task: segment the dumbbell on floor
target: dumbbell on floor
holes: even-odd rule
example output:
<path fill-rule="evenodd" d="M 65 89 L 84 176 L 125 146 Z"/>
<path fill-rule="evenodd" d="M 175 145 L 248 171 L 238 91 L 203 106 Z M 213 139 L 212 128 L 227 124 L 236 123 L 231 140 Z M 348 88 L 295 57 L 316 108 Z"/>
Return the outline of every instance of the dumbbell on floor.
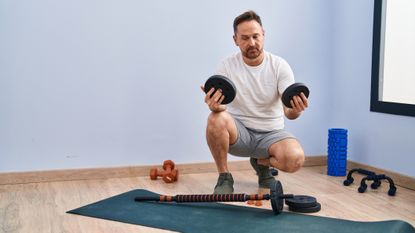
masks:
<path fill-rule="evenodd" d="M 163 176 L 163 180 L 167 183 L 171 183 L 172 182 L 177 181 L 178 177 L 178 170 L 173 168 L 175 168 L 175 165 L 173 161 L 171 160 L 167 160 L 163 162 L 163 168 L 166 172 L 166 174 L 167 175 Z"/>
<path fill-rule="evenodd" d="M 167 172 L 163 170 L 158 170 L 157 168 L 153 168 L 151 169 L 150 170 L 150 179 L 153 180 L 157 180 L 158 177 L 162 177 L 163 180 L 167 183 L 171 183 L 175 181 L 177 181 L 178 174 L 178 170 L 174 169 L 171 173 L 167 173 Z"/>
<path fill-rule="evenodd" d="M 175 165 L 173 161 L 169 160 L 167 160 L 163 162 L 163 170 L 159 170 L 156 168 L 154 168 L 150 169 L 150 179 L 155 180 L 159 177 L 162 177 L 163 181 L 164 181 L 167 183 L 171 183 L 177 181 L 179 173 L 177 169 L 174 169 Z"/>

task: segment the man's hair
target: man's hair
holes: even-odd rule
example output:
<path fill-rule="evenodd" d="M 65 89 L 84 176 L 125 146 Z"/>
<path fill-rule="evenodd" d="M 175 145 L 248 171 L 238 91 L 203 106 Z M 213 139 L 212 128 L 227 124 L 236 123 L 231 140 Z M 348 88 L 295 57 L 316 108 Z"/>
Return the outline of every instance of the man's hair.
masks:
<path fill-rule="evenodd" d="M 243 13 L 235 18 L 233 24 L 234 34 L 236 34 L 237 28 L 238 25 L 243 22 L 254 20 L 257 21 L 262 27 L 262 24 L 260 16 L 255 13 L 255 12 L 251 10 Z"/>

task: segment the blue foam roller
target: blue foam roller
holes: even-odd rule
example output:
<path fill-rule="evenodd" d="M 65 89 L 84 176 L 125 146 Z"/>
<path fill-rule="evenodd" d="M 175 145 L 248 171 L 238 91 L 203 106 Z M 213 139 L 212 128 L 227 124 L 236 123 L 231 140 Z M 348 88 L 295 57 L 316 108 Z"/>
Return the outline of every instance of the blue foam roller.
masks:
<path fill-rule="evenodd" d="M 329 154 L 328 157 L 329 160 L 345 160 L 347 159 L 347 155 L 337 155 Z"/>
<path fill-rule="evenodd" d="M 347 172 L 345 171 L 327 171 L 327 174 L 333 176 L 345 176 Z"/>
<path fill-rule="evenodd" d="M 347 151 L 347 147 L 343 146 L 339 146 L 329 145 L 327 148 L 328 151 L 338 151 L 345 152 Z"/>
<path fill-rule="evenodd" d="M 342 139 L 346 139 L 348 135 L 346 134 L 342 135 L 338 135 L 330 134 L 328 136 L 329 138 Z"/>
<path fill-rule="evenodd" d="M 339 143 L 347 142 L 347 139 L 343 139 L 329 138 L 328 141 L 328 143 L 341 142 Z"/>
<path fill-rule="evenodd" d="M 328 151 L 328 158 L 339 158 L 337 159 L 347 158 L 347 152 L 340 152 L 332 151 Z"/>
<path fill-rule="evenodd" d="M 328 161 L 347 161 L 347 156 L 328 156 Z"/>
<path fill-rule="evenodd" d="M 347 151 L 347 147 L 343 146 L 340 146 L 328 145 L 328 150 L 331 151 Z"/>
<path fill-rule="evenodd" d="M 335 155 L 347 155 L 347 150 L 336 150 L 328 149 L 327 152 L 328 154 Z"/>
<path fill-rule="evenodd" d="M 328 160 L 328 162 L 337 161 L 345 163 L 346 160 L 347 162 L 347 158 L 345 157 L 330 157 L 329 155 Z"/>
<path fill-rule="evenodd" d="M 328 151 L 328 155 L 330 156 L 331 155 L 337 156 L 335 155 L 347 155 L 347 151 Z"/>
<path fill-rule="evenodd" d="M 347 163 L 342 163 L 334 162 L 330 162 L 332 163 L 328 163 L 327 165 L 330 170 L 346 169 L 347 167 Z"/>
<path fill-rule="evenodd" d="M 346 171 L 343 172 L 343 171 L 339 172 L 328 172 L 327 174 L 330 176 L 346 176 Z"/>
<path fill-rule="evenodd" d="M 333 146 L 346 147 L 347 145 L 347 141 L 343 141 L 345 142 L 331 142 L 327 143 L 331 146 Z"/>
<path fill-rule="evenodd" d="M 347 163 L 347 157 L 329 157 L 327 161 L 327 163 L 335 162 L 337 161 L 341 162 L 346 161 Z"/>
<path fill-rule="evenodd" d="M 335 167 L 331 168 L 328 168 L 327 171 L 334 172 L 341 172 L 346 171 L 346 168 L 344 167 Z"/>
<path fill-rule="evenodd" d="M 331 128 L 327 131 L 330 133 L 335 134 L 346 134 L 348 132 L 347 129 L 337 128 Z"/>
<path fill-rule="evenodd" d="M 332 128 L 328 130 L 328 137 L 327 144 L 328 142 L 327 151 L 328 155 L 327 164 L 327 174 L 331 176 L 346 176 L 347 160 L 347 152 L 348 136 L 348 132 L 346 129 L 336 128 Z"/>

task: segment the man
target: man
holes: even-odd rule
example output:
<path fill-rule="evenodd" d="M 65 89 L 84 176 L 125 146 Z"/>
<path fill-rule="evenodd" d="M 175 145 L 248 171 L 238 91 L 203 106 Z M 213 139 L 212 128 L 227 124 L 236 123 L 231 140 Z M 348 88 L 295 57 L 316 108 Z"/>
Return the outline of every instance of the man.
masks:
<path fill-rule="evenodd" d="M 291 103 L 294 108 L 287 108 L 282 104 L 281 97 L 284 90 L 294 82 L 293 72 L 285 60 L 268 52 L 263 50 L 264 34 L 260 17 L 254 11 L 248 11 L 235 18 L 233 26 L 234 30 L 234 41 L 241 51 L 227 58 L 220 63 L 216 73 L 227 77 L 233 81 L 237 90 L 237 94 L 233 102 L 226 106 L 221 104 L 224 98 L 220 91 L 216 91 L 212 98 L 213 88 L 206 93 L 205 102 L 211 111 L 208 120 L 206 134 L 208 144 L 219 173 L 219 177 L 214 190 L 214 194 L 224 194 L 233 193 L 233 178 L 227 167 L 227 153 L 237 156 L 250 157 L 250 161 L 258 176 L 259 187 L 267 188 L 275 180 L 268 169 L 270 165 L 282 171 L 289 172 L 294 172 L 300 169 L 304 162 L 304 152 L 301 146 L 294 136 L 284 130 L 284 115 L 289 119 L 296 119 L 308 106 L 308 100 L 303 93 L 294 97 Z"/>

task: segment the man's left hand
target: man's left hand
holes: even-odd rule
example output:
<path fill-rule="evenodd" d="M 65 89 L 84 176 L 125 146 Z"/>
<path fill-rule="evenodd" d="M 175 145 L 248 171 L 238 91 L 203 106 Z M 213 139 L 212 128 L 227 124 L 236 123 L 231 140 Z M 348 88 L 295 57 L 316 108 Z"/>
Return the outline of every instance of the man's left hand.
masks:
<path fill-rule="evenodd" d="M 308 106 L 308 100 L 304 93 L 302 91 L 298 97 L 298 95 L 293 97 L 292 101 L 291 99 L 290 101 L 292 108 L 293 111 L 300 113 L 305 110 Z"/>
<path fill-rule="evenodd" d="M 301 114 L 308 106 L 308 100 L 304 93 L 302 92 L 301 91 L 300 95 L 294 96 L 292 100 L 290 100 L 290 101 L 292 108 L 288 108 L 284 106 L 284 112 L 286 117 L 291 120 L 298 118 Z"/>

